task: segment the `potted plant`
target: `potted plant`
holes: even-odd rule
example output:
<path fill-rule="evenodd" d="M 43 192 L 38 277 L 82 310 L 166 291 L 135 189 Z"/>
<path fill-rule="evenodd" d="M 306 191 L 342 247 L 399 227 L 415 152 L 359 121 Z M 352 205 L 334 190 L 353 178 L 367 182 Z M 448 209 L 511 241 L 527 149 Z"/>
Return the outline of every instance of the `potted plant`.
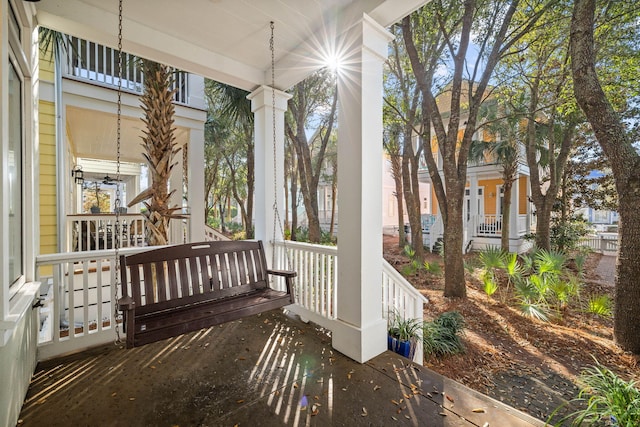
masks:
<path fill-rule="evenodd" d="M 414 358 L 413 357 L 420 337 L 419 333 L 422 327 L 422 321 L 418 319 L 406 319 L 395 310 L 389 317 L 388 334 L 388 349 L 410 359 Z"/>

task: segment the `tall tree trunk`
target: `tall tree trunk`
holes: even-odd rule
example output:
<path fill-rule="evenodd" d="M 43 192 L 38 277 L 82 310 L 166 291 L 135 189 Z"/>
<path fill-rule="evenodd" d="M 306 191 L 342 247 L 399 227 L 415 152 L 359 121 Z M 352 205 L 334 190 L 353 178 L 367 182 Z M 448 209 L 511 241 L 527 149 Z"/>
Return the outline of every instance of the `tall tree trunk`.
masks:
<path fill-rule="evenodd" d="M 413 146 L 411 140 L 411 134 L 412 128 L 405 133 L 404 139 L 404 143 L 402 163 L 403 192 L 409 218 L 411 233 L 411 243 L 412 247 L 415 252 L 415 257 L 422 260 L 424 256 L 424 249 L 422 237 L 422 230 L 420 216 L 419 194 L 414 193 L 414 174 L 417 180 L 417 171 L 412 170 L 414 154 Z"/>
<path fill-rule="evenodd" d="M 402 184 L 402 179 L 401 162 L 397 167 L 398 169 L 396 174 L 396 166 L 392 166 L 392 169 L 394 169 L 393 175 L 395 187 L 395 191 L 397 207 L 398 217 L 398 232 L 399 236 L 398 241 L 398 246 L 403 249 L 406 244 L 406 239 L 404 227 L 404 204 Z M 394 161 L 400 160 L 399 157 Z"/>
<path fill-rule="evenodd" d="M 640 269 L 640 192 L 640 157 L 634 149 L 621 121 L 614 111 L 601 87 L 595 68 L 594 34 L 594 16 L 596 4 L 595 0 L 575 0 L 571 26 L 570 43 L 576 100 L 591 124 L 598 141 L 610 163 L 615 181 L 619 199 L 619 248 L 617 266 L 615 304 L 614 333 L 616 341 L 625 350 L 640 355 L 640 287 L 637 282 Z"/>
<path fill-rule="evenodd" d="M 444 289 L 444 297 L 458 297 L 462 298 L 466 297 L 466 284 L 464 274 L 464 268 L 456 268 L 460 265 L 464 265 L 463 252 L 463 202 L 464 198 L 459 198 L 447 197 L 447 214 L 443 216 L 444 226 L 447 231 L 444 235 L 445 271 L 445 282 L 450 285 Z"/>

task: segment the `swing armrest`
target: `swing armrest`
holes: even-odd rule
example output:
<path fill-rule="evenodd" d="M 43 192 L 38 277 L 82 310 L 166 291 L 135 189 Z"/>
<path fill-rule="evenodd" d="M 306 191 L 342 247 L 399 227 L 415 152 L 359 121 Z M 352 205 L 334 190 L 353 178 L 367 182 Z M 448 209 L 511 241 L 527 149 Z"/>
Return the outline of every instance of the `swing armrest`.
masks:
<path fill-rule="evenodd" d="M 285 270 L 273 270 L 267 269 L 267 273 L 277 276 L 281 276 L 285 278 L 286 288 L 287 286 L 287 292 L 290 296 L 291 303 L 295 302 L 293 282 L 293 278 L 297 276 L 297 272 L 293 271 Z"/>
<path fill-rule="evenodd" d="M 127 296 L 120 298 L 117 303 L 119 310 L 124 311 L 129 311 L 134 309 L 135 307 L 135 302 L 131 296 Z"/>

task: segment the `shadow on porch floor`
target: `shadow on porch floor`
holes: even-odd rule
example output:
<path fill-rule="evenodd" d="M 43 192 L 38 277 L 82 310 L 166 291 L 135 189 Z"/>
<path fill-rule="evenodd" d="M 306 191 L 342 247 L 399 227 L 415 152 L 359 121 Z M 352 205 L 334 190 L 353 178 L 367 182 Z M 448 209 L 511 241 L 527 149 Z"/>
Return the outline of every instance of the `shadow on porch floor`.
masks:
<path fill-rule="evenodd" d="M 21 413 L 20 426 L 297 426 L 301 425 L 322 426 L 543 426 L 542 422 L 441 376 L 390 352 L 386 352 L 365 364 L 359 364 L 331 349 L 331 339 L 323 330 L 274 311 L 131 350 L 108 346 L 41 363 L 37 367 Z"/>

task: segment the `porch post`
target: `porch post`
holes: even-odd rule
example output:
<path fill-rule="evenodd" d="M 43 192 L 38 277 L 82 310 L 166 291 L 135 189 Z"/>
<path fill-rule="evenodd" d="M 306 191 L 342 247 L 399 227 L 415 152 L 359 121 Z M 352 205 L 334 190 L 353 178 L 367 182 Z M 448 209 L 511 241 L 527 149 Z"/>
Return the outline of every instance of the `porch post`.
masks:
<path fill-rule="evenodd" d="M 469 240 L 473 239 L 478 221 L 479 215 L 484 214 L 484 212 L 480 212 L 478 208 L 478 179 L 477 174 L 473 173 L 469 175 L 470 186 L 469 189 L 470 194 L 469 199 L 469 206 L 468 213 L 470 221 L 466 223 L 466 218 L 464 218 L 466 235 L 463 250 L 465 250 Z M 484 198 L 484 191 L 482 196 Z"/>
<path fill-rule="evenodd" d="M 204 127 L 200 128 L 191 128 L 189 136 L 187 159 L 187 170 L 188 182 L 187 195 L 189 210 L 188 228 L 189 230 L 188 241 L 193 242 L 203 241 L 205 238 L 204 226 L 206 220 L 204 216 L 205 211 L 204 176 Z M 182 157 L 182 152 L 178 154 Z M 182 170 L 179 174 L 182 175 Z"/>
<path fill-rule="evenodd" d="M 345 51 L 349 53 L 349 57 L 343 59 L 344 67 L 338 71 L 339 128 L 338 133 L 338 178 L 339 216 L 338 239 L 338 293 L 337 322 L 332 334 L 332 344 L 334 348 L 357 361 L 363 363 L 386 350 L 386 322 L 382 316 L 382 173 L 381 160 L 383 155 L 382 132 L 382 117 L 383 63 L 387 55 L 388 42 L 393 38 L 386 30 L 366 15 L 347 31 Z"/>
<path fill-rule="evenodd" d="M 516 253 L 518 249 L 519 225 L 519 203 L 520 195 L 519 180 L 523 178 L 521 175 L 518 175 L 512 186 L 510 218 L 509 217 L 510 224 L 509 249 L 511 251 L 516 251 Z M 515 245 L 512 249 L 512 243 Z"/>
<path fill-rule="evenodd" d="M 275 237 L 274 233 L 274 202 L 277 202 L 278 211 L 280 215 L 280 222 L 284 221 L 285 208 L 284 202 L 284 114 L 287 109 L 287 102 L 291 95 L 264 85 L 248 95 L 254 115 L 255 165 L 255 193 L 254 214 L 255 238 L 264 242 L 266 258 L 271 263 L 273 247 L 271 241 L 284 239 L 280 230 L 280 226 L 276 224 Z M 274 150 L 274 103 L 275 105 L 275 153 Z"/>

